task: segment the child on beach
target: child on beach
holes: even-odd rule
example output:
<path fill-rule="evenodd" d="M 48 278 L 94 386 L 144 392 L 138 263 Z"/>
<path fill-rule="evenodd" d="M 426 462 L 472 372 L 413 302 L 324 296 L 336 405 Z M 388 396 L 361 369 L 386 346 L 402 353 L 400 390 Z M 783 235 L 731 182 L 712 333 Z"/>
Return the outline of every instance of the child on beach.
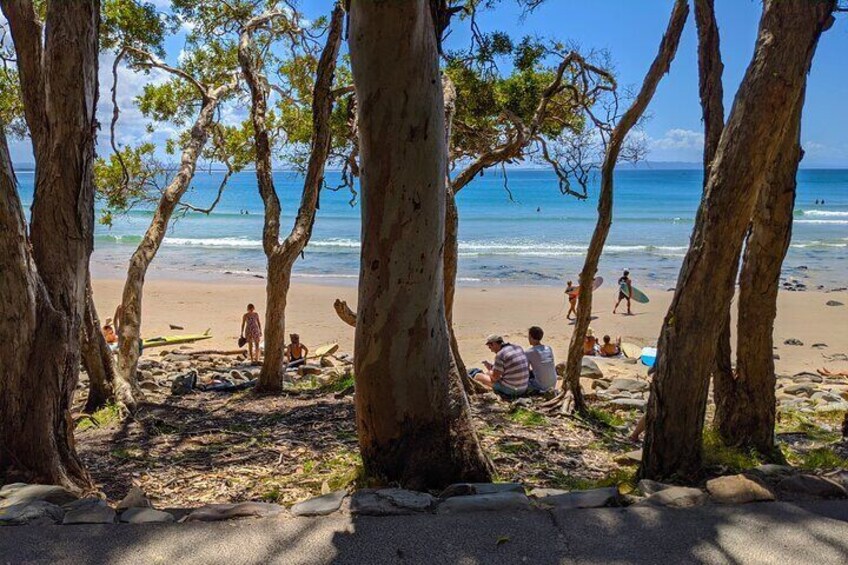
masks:
<path fill-rule="evenodd" d="M 611 357 L 619 355 L 621 352 L 620 346 L 621 342 L 620 336 L 613 344 L 611 341 L 611 337 L 608 335 L 603 335 L 603 344 L 600 346 L 599 355 L 605 357 Z"/>
<path fill-rule="evenodd" d="M 255 310 L 254 304 L 247 304 L 247 312 L 243 315 L 240 336 L 247 340 L 249 355 L 251 362 L 255 363 L 259 361 L 260 351 L 260 340 L 262 336 L 261 322 L 259 315 Z"/>
<path fill-rule="evenodd" d="M 102 328 L 102 333 L 104 337 L 107 344 L 112 344 L 117 343 L 118 339 L 117 335 L 112 325 L 112 318 L 107 318 Z"/>
<path fill-rule="evenodd" d="M 573 285 L 572 281 L 568 281 L 565 291 L 568 297 L 569 305 L 569 309 L 567 315 L 567 320 L 572 320 L 571 315 L 574 314 L 576 320 L 576 314 L 577 294 L 578 290 Z"/>

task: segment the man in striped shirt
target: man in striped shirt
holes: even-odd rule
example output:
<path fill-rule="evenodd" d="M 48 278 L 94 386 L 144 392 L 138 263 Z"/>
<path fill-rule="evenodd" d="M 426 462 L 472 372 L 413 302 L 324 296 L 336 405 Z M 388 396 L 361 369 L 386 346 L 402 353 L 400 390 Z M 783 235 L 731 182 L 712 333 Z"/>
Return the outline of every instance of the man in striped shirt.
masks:
<path fill-rule="evenodd" d="M 523 348 L 506 342 L 500 335 L 490 335 L 485 342 L 489 350 L 496 354 L 494 364 L 484 361 L 486 372 L 478 373 L 474 378 L 483 384 L 502 394 L 513 397 L 522 395 L 527 391 L 529 376 L 529 364 Z"/>

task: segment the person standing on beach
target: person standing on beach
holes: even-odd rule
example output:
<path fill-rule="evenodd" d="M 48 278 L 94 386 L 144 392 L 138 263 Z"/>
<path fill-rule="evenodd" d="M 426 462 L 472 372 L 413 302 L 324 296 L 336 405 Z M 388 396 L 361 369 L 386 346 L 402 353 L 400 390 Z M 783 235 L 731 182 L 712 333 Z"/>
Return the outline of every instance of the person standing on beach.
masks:
<path fill-rule="evenodd" d="M 247 340 L 249 356 L 252 363 L 258 363 L 260 354 L 260 340 L 262 335 L 260 315 L 255 310 L 254 304 L 247 304 L 247 312 L 243 315 L 240 336 Z"/>
<path fill-rule="evenodd" d="M 632 281 L 629 277 L 629 271 L 625 270 L 622 277 L 620 277 L 618 281 L 619 285 L 619 291 L 618 298 L 613 310 L 613 314 L 615 314 L 618 307 L 622 300 L 626 300 L 627 304 L 627 314 L 630 315 L 631 313 Z M 621 288 L 623 284 L 625 288 Z"/>
<path fill-rule="evenodd" d="M 572 281 L 568 281 L 565 291 L 568 297 L 569 305 L 569 309 L 567 315 L 567 319 L 570 320 L 572 319 L 572 314 L 574 314 L 576 320 L 576 309 L 578 288 L 574 287 Z"/>

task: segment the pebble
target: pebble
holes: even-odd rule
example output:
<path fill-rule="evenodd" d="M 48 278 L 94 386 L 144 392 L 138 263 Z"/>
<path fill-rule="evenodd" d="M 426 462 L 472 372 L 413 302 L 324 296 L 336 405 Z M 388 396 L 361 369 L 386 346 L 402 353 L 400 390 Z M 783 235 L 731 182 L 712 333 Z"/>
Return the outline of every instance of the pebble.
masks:
<path fill-rule="evenodd" d="M 784 341 L 784 345 L 802 346 L 804 345 L 802 341 L 799 340 L 794 338 L 791 338 Z"/>

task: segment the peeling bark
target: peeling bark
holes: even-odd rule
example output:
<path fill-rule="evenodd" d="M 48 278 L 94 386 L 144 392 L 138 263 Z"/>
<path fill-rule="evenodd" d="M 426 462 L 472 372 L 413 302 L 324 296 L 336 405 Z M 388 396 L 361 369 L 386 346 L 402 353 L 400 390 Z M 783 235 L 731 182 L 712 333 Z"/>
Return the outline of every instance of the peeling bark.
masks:
<path fill-rule="evenodd" d="M 117 359 L 117 371 L 121 382 L 120 389 L 125 397 L 117 399 L 131 407 L 145 398 L 137 383 L 137 369 L 141 351 L 141 336 L 143 293 L 146 274 L 162 243 L 175 210 L 190 185 L 196 170 L 197 162 L 207 142 L 220 102 L 236 88 L 236 84 L 232 82 L 215 88 L 208 88 L 197 83 L 202 92 L 202 103 L 197 117 L 191 129 L 189 139 L 182 151 L 180 165 L 174 178 L 162 193 L 150 224 L 130 260 L 122 295 L 121 316 L 118 327 L 119 344 Z"/>
<path fill-rule="evenodd" d="M 452 358 L 445 310 L 443 246 L 445 232 L 446 156 L 444 110 L 438 63 L 438 48 L 429 7 L 425 0 L 402 2 L 352 2 L 350 16 L 350 51 L 357 98 L 362 170 L 362 252 L 355 347 L 356 407 L 360 446 L 366 475 L 386 484 L 395 482 L 413 489 L 437 488 L 458 480 L 489 480 L 492 474 L 472 427 L 468 408 Z"/>
<path fill-rule="evenodd" d="M 689 12 L 688 3 L 683 0 L 678 0 L 675 4 L 657 54 L 645 77 L 641 88 L 635 99 L 611 133 L 601 170 L 601 185 L 598 206 L 598 218 L 579 279 L 580 288 L 574 328 L 569 346 L 562 392 L 572 392 L 574 410 L 582 413 L 587 409 L 579 381 L 583 355 L 583 345 L 591 317 L 593 297 L 593 282 L 597 272 L 598 265 L 612 222 L 614 182 L 614 170 L 626 136 L 645 112 L 662 78 L 669 70 L 676 53 L 680 38 Z"/>
<path fill-rule="evenodd" d="M 800 144 L 801 118 L 804 98 L 802 94 L 798 102 L 785 139 L 770 170 L 766 185 L 762 188 L 746 242 L 740 278 L 740 287 L 736 377 L 724 393 L 716 399 L 715 427 L 726 444 L 755 449 L 767 457 L 775 454 L 774 434 L 776 409 L 774 361 L 773 356 L 773 330 L 777 309 L 777 299 L 781 269 L 791 239 L 793 212 L 796 193 L 796 177 L 802 154 Z"/>
<path fill-rule="evenodd" d="M 0 412 L 0 478 L 7 483 L 15 480 L 62 485 L 79 493 L 93 489 L 92 482 L 75 451 L 70 406 L 78 378 L 80 359 L 79 337 L 84 311 L 86 281 L 94 227 L 92 168 L 95 146 L 100 2 L 76 0 L 48 2 L 44 30 L 38 20 L 31 1 L 0 1 L 14 41 L 27 123 L 32 138 L 36 164 L 35 194 L 28 234 L 4 135 L 0 144 L 0 288 Z"/>
<path fill-rule="evenodd" d="M 344 12 L 338 4 L 332 12 L 327 39 L 318 63 L 312 101 L 312 146 L 303 188 L 300 207 L 292 230 L 284 240 L 280 242 L 280 227 L 281 205 L 273 183 L 271 143 L 266 125 L 267 103 L 267 88 L 252 36 L 256 28 L 280 13 L 270 13 L 259 16 L 246 24 L 240 35 L 238 56 L 243 75 L 249 87 L 251 98 L 250 114 L 254 129 L 254 142 L 258 188 L 264 204 L 263 248 L 268 261 L 268 277 L 266 287 L 266 313 L 264 329 L 265 350 L 263 364 L 256 389 L 260 392 L 280 392 L 282 388 L 286 365 L 284 360 L 285 336 L 285 312 L 293 265 L 310 240 L 331 142 L 330 119 L 334 100 L 332 86 L 342 35 Z"/>
<path fill-rule="evenodd" d="M 715 156 L 702 205 L 698 213 L 689 250 L 684 260 L 672 302 L 663 324 L 658 344 L 659 353 L 648 406 L 646 436 L 640 475 L 652 479 L 694 479 L 700 471 L 702 435 L 709 377 L 715 365 L 716 345 L 727 304 L 733 296 L 734 261 L 739 254 L 762 185 L 782 143 L 803 88 L 820 34 L 831 24 L 834 2 L 829 0 L 766 0 L 754 56 L 741 84 Z M 705 289 L 710 289 L 710 300 L 704 300 Z"/>

